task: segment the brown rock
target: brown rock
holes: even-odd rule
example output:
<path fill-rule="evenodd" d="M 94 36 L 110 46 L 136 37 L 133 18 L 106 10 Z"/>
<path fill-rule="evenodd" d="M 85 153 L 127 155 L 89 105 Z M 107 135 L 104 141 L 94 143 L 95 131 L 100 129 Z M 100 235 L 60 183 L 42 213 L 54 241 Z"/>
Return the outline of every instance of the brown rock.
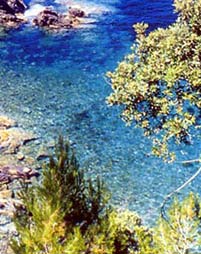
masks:
<path fill-rule="evenodd" d="M 0 26 L 4 27 L 5 28 L 11 29 L 12 28 L 16 28 L 20 26 L 22 24 L 26 22 L 26 20 L 18 17 L 16 15 L 8 14 L 1 10 L 0 11 Z"/>
<path fill-rule="evenodd" d="M 8 189 L 3 189 L 5 190 L 1 190 L 0 193 L 0 199 L 11 198 L 12 196 L 12 191 Z"/>
<path fill-rule="evenodd" d="M 46 28 L 44 29 L 51 30 L 55 30 L 70 29 L 78 25 L 80 22 L 78 18 L 79 17 L 84 17 L 84 15 L 85 15 L 83 11 L 76 8 L 73 8 L 69 9 L 69 13 L 65 14 L 67 15 L 57 13 L 57 12 L 48 8 L 38 14 L 38 16 L 33 20 L 33 24 L 39 27 Z"/>
<path fill-rule="evenodd" d="M 0 115 L 0 129 L 3 129 L 7 128 L 5 129 L 16 126 L 16 122 L 15 121 L 11 119 L 6 116 L 2 115 Z"/>
<path fill-rule="evenodd" d="M 56 142 L 54 141 L 56 140 L 52 139 L 50 140 L 49 140 L 45 146 L 48 148 L 52 148 L 55 147 Z"/>
<path fill-rule="evenodd" d="M 17 152 L 20 146 L 21 146 L 26 143 L 35 139 L 37 138 L 31 133 L 29 133 L 19 128 L 9 128 L 11 129 L 0 130 L 0 151 L 4 153 L 5 154 L 12 154 Z"/>
<path fill-rule="evenodd" d="M 17 159 L 20 161 L 24 160 L 25 157 L 23 153 L 19 152 L 17 154 Z"/>
<path fill-rule="evenodd" d="M 10 183 L 11 181 L 8 175 L 0 172 L 0 185 L 2 185 Z"/>
<path fill-rule="evenodd" d="M 13 11 L 14 9 L 14 12 L 15 14 L 20 13 L 24 13 L 27 8 L 27 7 L 23 1 L 21 0 L 7 0 L 8 5 L 10 6 Z M 0 0 L 1 1 L 3 0 Z"/>
<path fill-rule="evenodd" d="M 17 179 L 25 179 L 23 180 L 29 179 L 35 176 L 37 177 L 39 174 L 38 172 L 32 169 L 25 166 L 23 167 L 24 166 L 9 165 L 5 165 L 7 166 L 0 167 L 0 183 L 3 184 L 1 183 L 7 184 Z"/>
<path fill-rule="evenodd" d="M 10 7 L 7 1 L 5 0 L 0 0 L 0 9 L 2 12 L 3 10 L 5 14 L 8 14 L 15 15 L 15 13 L 14 9 L 12 9 L 11 5 Z"/>
<path fill-rule="evenodd" d="M 85 16 L 85 12 L 77 8 L 75 8 L 69 7 L 69 14 L 70 16 L 76 18 L 74 17 L 83 18 Z"/>
<path fill-rule="evenodd" d="M 35 165 L 36 163 L 35 159 L 33 157 L 27 156 L 26 156 L 24 160 L 27 165 Z"/>
<path fill-rule="evenodd" d="M 37 160 L 42 160 L 48 158 L 50 156 L 48 151 L 47 148 L 42 145 L 39 150 L 37 156 Z"/>
<path fill-rule="evenodd" d="M 8 28 L 13 28 L 17 27 L 21 24 L 25 22 L 25 20 L 23 16 L 17 15 L 19 14 L 23 14 L 26 8 L 26 6 L 22 0 L 0 0 L 0 25 L 1 25 Z"/>
<path fill-rule="evenodd" d="M 39 13 L 38 17 L 33 20 L 33 23 L 37 26 L 44 27 L 48 27 L 52 25 L 56 25 L 59 21 L 59 16 L 56 12 L 52 10 L 47 8 L 48 9 L 46 9 Z"/>

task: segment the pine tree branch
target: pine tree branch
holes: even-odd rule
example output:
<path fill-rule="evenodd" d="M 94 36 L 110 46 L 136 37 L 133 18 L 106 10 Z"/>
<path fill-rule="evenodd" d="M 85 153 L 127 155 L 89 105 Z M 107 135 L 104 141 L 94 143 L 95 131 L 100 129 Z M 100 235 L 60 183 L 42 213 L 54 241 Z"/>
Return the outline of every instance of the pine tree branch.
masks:
<path fill-rule="evenodd" d="M 168 219 L 167 214 L 166 216 L 165 206 L 168 200 L 170 200 L 172 196 L 179 192 L 195 179 L 201 172 L 201 166 L 191 177 L 180 186 L 176 189 L 170 193 L 164 198 L 163 202 L 160 207 L 161 215 L 161 217 L 167 221 L 168 222 L 169 222 Z"/>

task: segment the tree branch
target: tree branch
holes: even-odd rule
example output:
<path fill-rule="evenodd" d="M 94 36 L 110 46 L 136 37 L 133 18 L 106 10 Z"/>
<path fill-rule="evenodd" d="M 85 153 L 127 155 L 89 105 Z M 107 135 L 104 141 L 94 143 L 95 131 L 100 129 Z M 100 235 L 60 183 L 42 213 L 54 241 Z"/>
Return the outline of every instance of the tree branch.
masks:
<path fill-rule="evenodd" d="M 162 204 L 160 208 L 161 212 L 161 217 L 167 221 L 168 222 L 169 222 L 168 219 L 167 214 L 166 216 L 165 206 L 168 200 L 170 200 L 171 197 L 182 190 L 184 188 L 198 176 L 201 172 L 201 166 L 190 178 L 179 187 L 175 190 L 168 194 L 164 199 Z"/>
<path fill-rule="evenodd" d="M 192 159 L 194 160 L 190 160 L 182 161 L 182 164 L 186 164 L 197 163 L 201 163 L 201 159 Z"/>

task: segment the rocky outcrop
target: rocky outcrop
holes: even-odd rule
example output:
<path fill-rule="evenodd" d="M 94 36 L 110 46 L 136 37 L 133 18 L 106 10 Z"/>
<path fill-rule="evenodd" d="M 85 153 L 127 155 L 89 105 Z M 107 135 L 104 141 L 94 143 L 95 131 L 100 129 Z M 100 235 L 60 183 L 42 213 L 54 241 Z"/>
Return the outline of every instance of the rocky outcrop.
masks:
<path fill-rule="evenodd" d="M 15 13 L 14 9 L 13 9 L 9 6 L 8 2 L 4 0 L 0 0 L 0 11 L 4 12 L 6 14 L 15 15 Z"/>
<path fill-rule="evenodd" d="M 48 8 L 41 12 L 40 12 L 38 16 L 33 20 L 33 24 L 39 27 L 53 29 L 68 28 L 72 28 L 72 25 L 70 20 L 64 15 L 59 14 L 53 10 L 52 10 Z"/>
<path fill-rule="evenodd" d="M 25 22 L 25 20 L 23 16 L 23 14 L 26 8 L 26 6 L 22 0 L 0 0 L 0 25 L 5 27 L 12 28 L 18 27 L 21 24 Z"/>
<path fill-rule="evenodd" d="M 23 1 L 21 0 L 6 0 L 8 1 L 7 2 L 10 7 L 14 12 L 16 14 L 20 13 L 23 14 L 27 8 L 27 7 Z M 3 0 L 5 1 L 7 1 L 5 0 Z"/>
<path fill-rule="evenodd" d="M 38 175 L 31 167 L 26 165 L 25 155 L 19 150 L 23 148 L 27 142 L 33 141 L 37 138 L 34 134 L 17 127 L 17 123 L 13 120 L 4 115 L 0 115 L 0 188 L 3 184 L 7 184 L 14 181 L 16 179 L 28 179 L 32 177 Z M 23 161 L 23 163 L 19 163 Z"/>
<path fill-rule="evenodd" d="M 78 18 L 83 18 L 85 16 L 85 12 L 84 11 L 77 8 L 75 8 L 69 7 L 69 11 L 68 12 L 71 17 Z"/>
<path fill-rule="evenodd" d="M 39 13 L 33 20 L 33 25 L 46 29 L 46 30 L 55 31 L 66 29 L 70 29 L 75 27 L 79 24 L 81 23 L 81 17 L 82 19 L 85 15 L 84 11 L 81 10 L 77 8 L 73 8 L 69 7 L 68 11 L 66 14 L 62 14 L 55 11 L 47 7 L 47 8 Z M 0 25 L 4 27 L 11 28 L 15 28 L 22 24 L 23 23 L 27 22 L 26 18 L 26 12 L 24 16 L 24 13 L 27 8 L 23 1 L 24 0 L 0 0 Z"/>
<path fill-rule="evenodd" d="M 78 9 L 72 8 L 70 8 L 68 13 L 66 14 L 60 14 L 55 11 L 48 8 L 39 13 L 39 15 L 33 20 L 33 24 L 39 27 L 44 28 L 48 30 L 52 30 L 52 31 L 56 30 L 56 31 L 64 29 L 70 29 L 77 26 L 80 22 L 79 18 L 84 16 L 85 15 L 83 11 Z"/>
<path fill-rule="evenodd" d="M 15 232 L 15 228 L 13 223 L 11 219 L 14 215 L 16 206 L 22 205 L 17 194 L 19 190 L 20 185 L 15 182 L 15 180 L 23 180 L 23 182 L 31 181 L 29 179 L 33 177 L 37 177 L 40 175 L 39 174 L 36 170 L 23 166 L 10 165 L 6 165 L 2 167 L 0 165 L 0 236 L 1 234 L 0 243 L 0 253 L 8 254 L 9 253 L 7 248 L 8 246 L 9 239 L 7 239 L 8 234 L 14 234 Z"/>
<path fill-rule="evenodd" d="M 17 128 L 17 122 L 4 115 L 0 115 L 0 237 L 0 253 L 5 254 L 11 253 L 8 248 L 9 237 L 6 237 L 11 233 L 12 235 L 15 231 L 15 228 L 10 218 L 14 215 L 16 205 L 20 205 L 20 200 L 18 199 L 18 195 L 16 195 L 20 187 L 19 180 L 26 182 L 31 182 L 32 177 L 38 177 L 39 175 L 38 171 L 35 168 L 35 161 L 28 162 L 28 154 L 24 153 L 23 148 L 29 148 L 31 144 L 26 143 L 36 138 L 33 134 L 28 132 L 21 128 Z"/>

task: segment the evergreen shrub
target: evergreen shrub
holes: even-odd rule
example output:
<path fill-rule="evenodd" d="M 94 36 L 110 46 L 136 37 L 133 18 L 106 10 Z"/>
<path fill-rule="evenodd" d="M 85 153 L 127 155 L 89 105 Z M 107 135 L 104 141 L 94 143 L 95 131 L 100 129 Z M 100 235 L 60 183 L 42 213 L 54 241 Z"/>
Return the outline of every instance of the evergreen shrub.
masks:
<path fill-rule="evenodd" d="M 115 254 L 138 253 L 142 254 L 154 252 L 146 252 L 150 247 L 152 243 L 152 236 L 148 229 L 142 226 L 141 220 L 136 214 L 129 212 L 118 212 L 108 206 L 109 195 L 103 183 L 98 177 L 93 181 L 85 177 L 84 171 L 80 169 L 74 153 L 70 147 L 69 143 L 60 138 L 55 150 L 55 155 L 50 158 L 48 164 L 44 167 L 40 181 L 31 185 L 23 184 L 19 195 L 22 205 L 16 206 L 16 211 L 14 219 L 18 236 L 12 239 L 11 246 L 15 254 Z"/>
<path fill-rule="evenodd" d="M 98 178 L 93 181 L 84 175 L 84 171 L 80 169 L 74 153 L 70 148 L 69 143 L 65 143 L 61 137 L 55 149 L 55 155 L 50 158 L 48 164 L 44 167 L 40 181 L 31 185 L 23 184 L 19 197 L 21 201 L 21 205 L 17 205 L 14 220 L 18 235 L 11 240 L 11 248 L 15 254 L 201 254 L 201 236 L 201 201 L 198 196 L 192 193 L 181 202 L 176 198 L 167 213 L 168 218 L 161 217 L 153 228 L 148 228 L 142 225 L 141 219 L 133 212 L 114 209 L 109 206 L 109 195 L 102 181 Z"/>

